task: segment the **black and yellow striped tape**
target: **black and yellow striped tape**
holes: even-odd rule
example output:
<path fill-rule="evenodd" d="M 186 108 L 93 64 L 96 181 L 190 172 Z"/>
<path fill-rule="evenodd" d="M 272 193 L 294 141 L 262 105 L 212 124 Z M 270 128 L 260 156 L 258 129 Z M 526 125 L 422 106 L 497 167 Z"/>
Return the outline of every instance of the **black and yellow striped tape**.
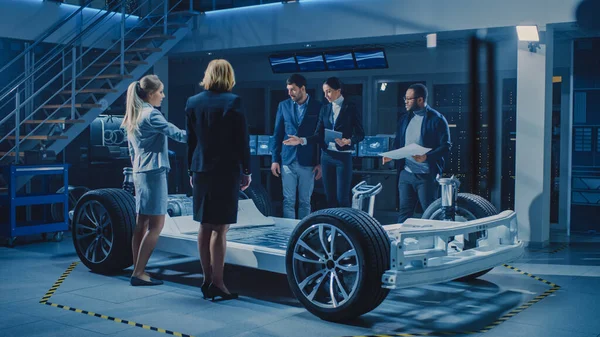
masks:
<path fill-rule="evenodd" d="M 58 279 L 43 297 L 39 303 L 47 305 L 69 311 L 71 311 L 99 318 L 129 325 L 145 329 L 179 337 L 194 337 L 191 335 L 177 332 L 152 326 L 118 318 L 71 307 L 59 304 L 49 302 L 49 300 L 71 272 L 77 266 L 79 262 L 73 262 L 67 269 Z"/>
<path fill-rule="evenodd" d="M 428 336 L 448 336 L 465 335 L 481 333 L 485 333 L 496 327 L 521 312 L 560 289 L 560 286 L 529 273 L 523 271 L 515 267 L 505 264 L 503 266 L 512 270 L 546 284 L 550 286 L 551 288 L 543 293 L 535 297 L 529 301 L 514 309 L 499 318 L 482 329 L 476 331 L 456 332 L 452 331 L 446 332 L 433 331 L 431 332 L 409 333 L 386 334 L 355 336 L 344 336 L 347 337 L 399 337 L 397 336 L 405 337 Z M 556 251 L 564 250 L 568 245 L 558 248 Z"/>
<path fill-rule="evenodd" d="M 569 247 L 569 243 L 564 243 L 564 244 L 555 249 L 551 250 L 543 249 L 535 250 L 531 250 L 531 252 L 538 253 L 556 254 L 557 253 Z"/>
<path fill-rule="evenodd" d="M 44 304 L 50 299 L 55 292 L 60 286 L 66 278 L 78 264 L 80 262 L 73 262 L 57 280 L 41 299 L 39 303 Z"/>
<path fill-rule="evenodd" d="M 569 244 L 567 243 L 564 244 L 560 247 L 550 252 L 549 254 L 554 254 L 559 252 L 567 248 L 568 246 L 569 248 Z"/>
<path fill-rule="evenodd" d="M 163 333 L 180 337 L 193 337 L 193 336 L 186 334 L 181 333 L 159 328 L 144 324 L 138 323 L 131 321 L 105 315 L 88 311 L 49 302 L 46 302 L 45 304 L 65 310 L 71 311 L 99 318 L 129 325 L 146 329 Z"/>
<path fill-rule="evenodd" d="M 556 287 L 560 288 L 560 287 L 553 283 L 545 280 L 541 278 L 531 274 L 523 271 L 519 269 L 506 264 L 503 265 L 503 266 L 510 269 L 515 271 L 521 274 L 532 278 L 536 280 L 546 284 L 552 287 Z"/>
<path fill-rule="evenodd" d="M 551 288 L 543 293 L 535 297 L 529 301 L 518 307 L 512 310 L 495 321 L 477 332 L 484 333 L 499 325 L 512 317 L 530 307 L 534 304 L 549 296 L 555 292 L 560 289 L 560 286 L 529 273 L 523 271 L 515 267 L 505 264 L 503 266 L 524 275 L 546 284 L 550 286 Z"/>

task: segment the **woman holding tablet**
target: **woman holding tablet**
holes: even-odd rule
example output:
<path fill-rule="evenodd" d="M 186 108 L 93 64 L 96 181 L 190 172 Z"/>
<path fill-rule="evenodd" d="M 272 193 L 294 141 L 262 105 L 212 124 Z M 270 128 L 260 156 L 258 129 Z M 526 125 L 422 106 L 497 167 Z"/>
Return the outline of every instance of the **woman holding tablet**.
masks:
<path fill-rule="evenodd" d="M 303 138 L 292 135 L 282 143 L 292 146 L 304 146 L 317 143 L 321 145 L 321 164 L 323 181 L 328 207 L 351 207 L 352 157 L 352 151 L 354 146 L 364 139 L 364 131 L 362 123 L 362 117 L 356 105 L 343 98 L 342 91 L 342 81 L 336 77 L 330 77 L 323 84 L 324 95 L 329 103 L 321 108 L 318 124 L 313 136 Z"/>

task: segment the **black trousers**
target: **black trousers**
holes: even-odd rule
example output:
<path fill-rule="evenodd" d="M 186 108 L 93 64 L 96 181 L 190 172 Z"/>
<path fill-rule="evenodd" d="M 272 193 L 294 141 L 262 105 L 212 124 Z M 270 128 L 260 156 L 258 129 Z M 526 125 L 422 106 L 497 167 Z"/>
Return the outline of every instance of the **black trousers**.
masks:
<path fill-rule="evenodd" d="M 351 194 L 352 172 L 352 155 L 349 153 L 339 153 L 326 151 L 322 151 L 321 158 L 322 176 L 327 202 L 329 208 L 338 207 L 351 207 Z"/>
<path fill-rule="evenodd" d="M 424 212 L 430 204 L 437 199 L 439 186 L 433 174 L 414 174 L 403 169 L 400 174 L 398 183 L 399 197 L 399 212 L 398 223 L 402 223 L 408 218 L 413 216 L 417 202 L 420 202 Z"/>

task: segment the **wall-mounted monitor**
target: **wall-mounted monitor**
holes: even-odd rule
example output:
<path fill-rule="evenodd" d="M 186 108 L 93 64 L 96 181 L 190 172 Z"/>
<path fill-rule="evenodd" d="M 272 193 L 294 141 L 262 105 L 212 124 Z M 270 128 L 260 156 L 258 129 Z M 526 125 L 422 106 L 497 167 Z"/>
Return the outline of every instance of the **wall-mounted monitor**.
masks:
<path fill-rule="evenodd" d="M 355 50 L 354 54 L 358 69 L 367 69 L 388 68 L 388 65 L 385 53 L 383 49 L 365 49 L 363 50 Z"/>
<path fill-rule="evenodd" d="M 325 52 L 324 54 L 326 62 L 327 68 L 329 70 L 351 70 L 356 69 L 356 64 L 353 55 L 351 51 L 342 51 L 340 52 Z"/>
<path fill-rule="evenodd" d="M 320 71 L 325 71 L 325 62 L 322 53 L 307 53 L 305 54 L 297 54 L 296 57 L 299 68 L 301 72 Z"/>
<path fill-rule="evenodd" d="M 298 71 L 298 66 L 296 62 L 295 56 L 292 54 L 287 54 L 283 55 L 273 55 L 269 56 L 269 59 L 272 70 L 275 73 L 292 73 Z"/>

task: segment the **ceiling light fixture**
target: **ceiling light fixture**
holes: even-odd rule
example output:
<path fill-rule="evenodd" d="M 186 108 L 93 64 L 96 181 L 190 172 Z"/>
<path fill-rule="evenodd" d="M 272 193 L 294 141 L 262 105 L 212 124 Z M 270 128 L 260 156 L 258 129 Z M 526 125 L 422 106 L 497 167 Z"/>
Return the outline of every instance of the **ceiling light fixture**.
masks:
<path fill-rule="evenodd" d="M 538 27 L 535 25 L 528 25 L 526 26 L 517 26 L 516 28 L 519 40 L 519 41 L 538 42 L 540 41 L 539 33 L 538 31 Z"/>
<path fill-rule="evenodd" d="M 528 42 L 528 48 L 530 52 L 534 53 L 540 48 L 540 34 L 537 25 L 529 25 L 525 26 L 517 26 L 516 28 L 519 41 L 523 41 Z"/>
<path fill-rule="evenodd" d="M 437 45 L 437 34 L 435 33 L 431 33 L 433 34 L 427 34 L 426 37 L 427 44 L 427 48 L 435 48 Z"/>

